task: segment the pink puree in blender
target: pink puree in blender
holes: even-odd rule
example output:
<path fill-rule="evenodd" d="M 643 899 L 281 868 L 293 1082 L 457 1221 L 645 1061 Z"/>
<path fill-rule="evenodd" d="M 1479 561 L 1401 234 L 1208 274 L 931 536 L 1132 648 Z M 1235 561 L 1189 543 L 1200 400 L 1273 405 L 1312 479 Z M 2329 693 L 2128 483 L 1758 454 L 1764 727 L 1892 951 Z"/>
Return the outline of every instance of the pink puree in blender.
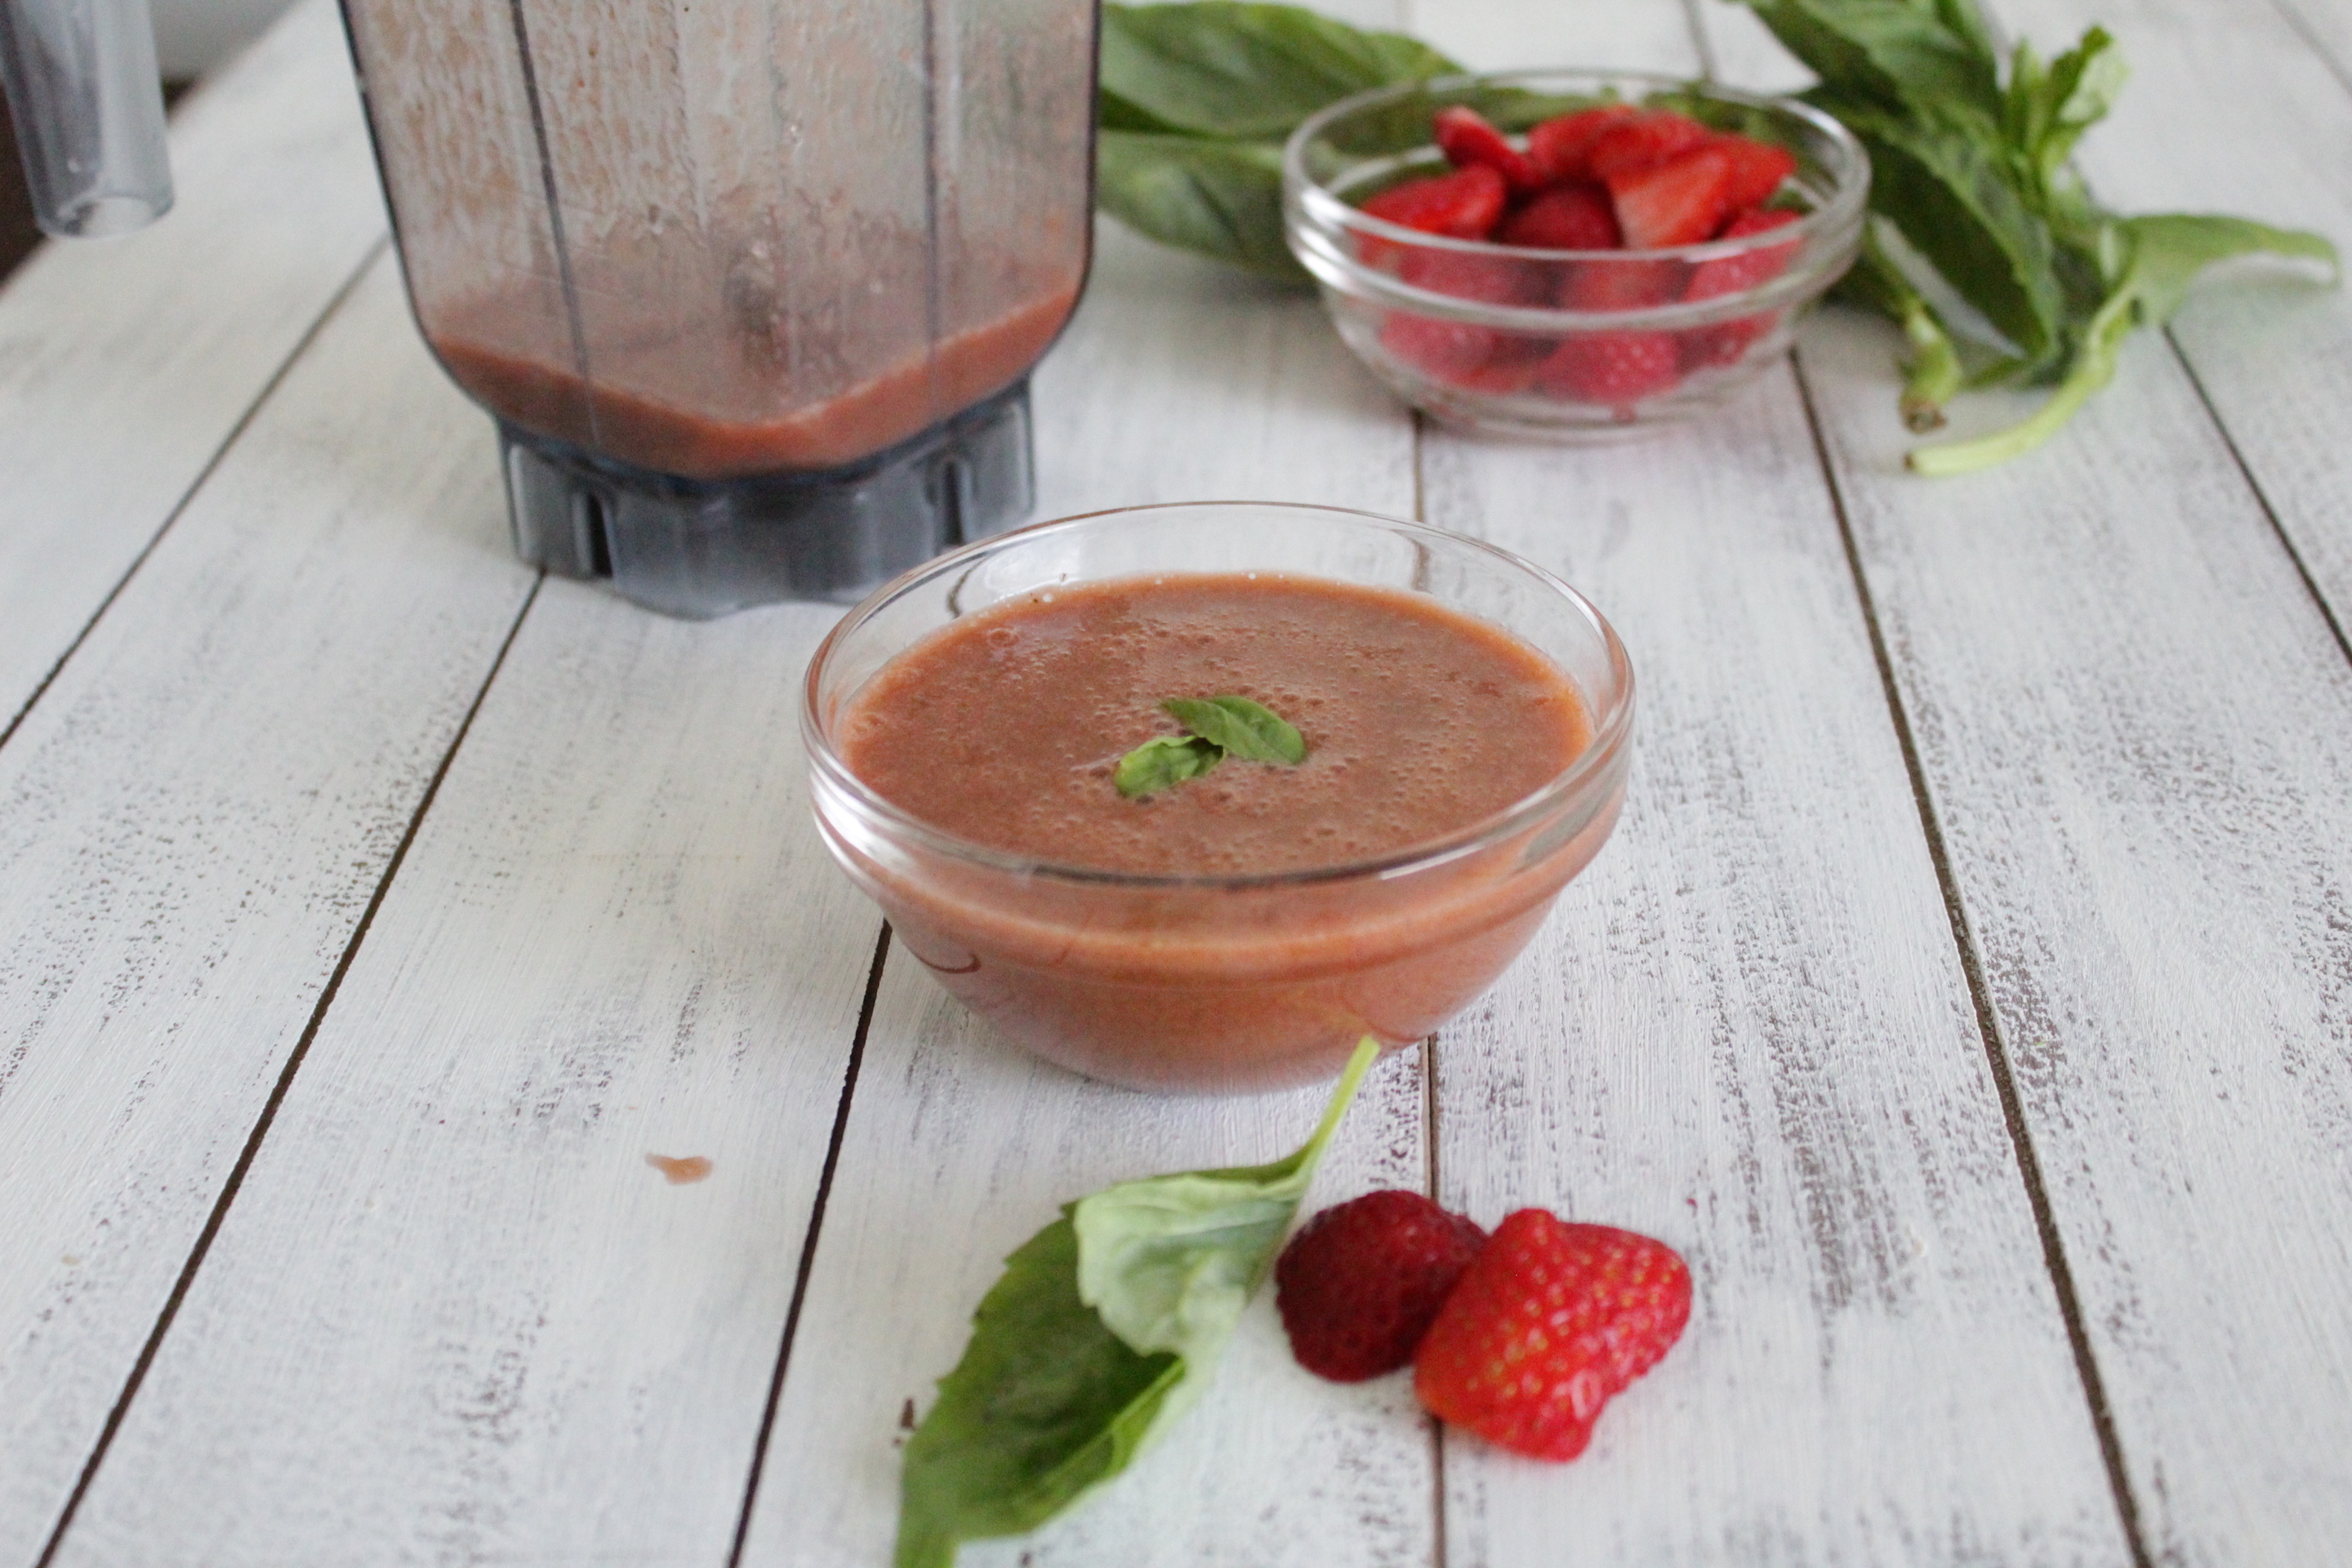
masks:
<path fill-rule="evenodd" d="M 646 341 L 603 347 L 591 364 L 593 386 L 543 352 L 512 348 L 509 315 L 494 301 L 452 311 L 428 326 L 429 339 L 451 376 L 487 407 L 524 428 L 658 472 L 709 480 L 793 469 L 823 469 L 855 461 L 907 438 L 1013 383 L 1045 352 L 1075 304 L 1078 284 L 1071 279 L 988 322 L 946 337 L 931 354 L 919 352 L 823 400 L 784 408 L 784 374 L 747 349 L 743 335 L 724 317 Z"/>

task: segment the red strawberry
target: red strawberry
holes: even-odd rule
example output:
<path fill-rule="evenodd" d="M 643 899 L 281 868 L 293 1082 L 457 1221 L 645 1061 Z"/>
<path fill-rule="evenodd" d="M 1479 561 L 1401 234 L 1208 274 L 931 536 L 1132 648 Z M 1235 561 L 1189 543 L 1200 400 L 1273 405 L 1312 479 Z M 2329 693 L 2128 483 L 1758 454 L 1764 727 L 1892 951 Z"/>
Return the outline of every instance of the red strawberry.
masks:
<path fill-rule="evenodd" d="M 1363 204 L 1362 210 L 1370 216 L 1418 231 L 1465 239 L 1484 239 L 1502 216 L 1507 192 L 1503 176 L 1492 167 L 1475 163 L 1447 175 L 1412 180 L 1386 190 Z"/>
<path fill-rule="evenodd" d="M 1538 362 L 1523 338 L 1494 328 L 1398 311 L 1388 316 L 1380 331 L 1380 342 L 1394 357 L 1432 378 L 1471 390 L 1493 394 L 1508 394 L 1524 390 L 1533 378 Z"/>
<path fill-rule="evenodd" d="M 1526 154 L 1512 146 L 1501 132 L 1474 110 L 1464 106 L 1452 106 L 1439 110 L 1434 117 L 1433 138 L 1449 161 L 1458 168 L 1481 164 L 1496 170 L 1515 193 L 1536 190 L 1540 184 Z"/>
<path fill-rule="evenodd" d="M 1654 306 L 1675 299 L 1679 292 L 1684 264 L 1669 259 L 1644 259 L 1632 258 L 1599 259 L 1574 265 L 1559 284 L 1557 303 L 1570 309 L 1588 310 L 1619 310 Z"/>
<path fill-rule="evenodd" d="M 1675 337 L 1663 331 L 1583 334 L 1568 337 L 1535 372 L 1534 384 L 1554 396 L 1611 406 L 1621 419 L 1631 419 L 1634 403 L 1671 388 L 1679 377 L 1679 361 Z"/>
<path fill-rule="evenodd" d="M 1527 155 L 1532 173 L 1540 184 L 1591 178 L 1589 158 L 1594 143 L 1603 132 L 1630 119 L 1638 111 L 1627 105 L 1612 103 L 1540 122 L 1528 132 Z"/>
<path fill-rule="evenodd" d="M 1622 240 L 1613 209 L 1605 189 L 1591 184 L 1566 182 L 1543 192 L 1505 220 L 1494 237 L 1497 243 L 1539 249 L 1590 250 L 1619 248 Z"/>
<path fill-rule="evenodd" d="M 1715 134 L 1695 121 L 1670 110 L 1645 110 L 1619 123 L 1606 128 L 1591 145 L 1587 162 L 1591 176 L 1610 183 L 1617 176 L 1660 164 L 1689 152 L 1712 140 Z"/>
<path fill-rule="evenodd" d="M 1602 1405 L 1650 1368 L 1676 1341 L 1689 1317 L 1690 1275 L 1681 1258 L 1661 1242 L 1611 1227 L 1564 1223 L 1543 1210 L 1527 1209 L 1508 1215 L 1455 1286 L 1415 1355 L 1415 1391 L 1429 1410 L 1505 1447 L 1539 1458 L 1566 1461 L 1583 1451 Z"/>
<path fill-rule="evenodd" d="M 1699 263 L 1694 268 L 1684 298 L 1695 301 L 1718 298 L 1752 289 L 1780 274 L 1798 249 L 1793 241 Z M 1777 321 L 1778 312 L 1768 312 L 1689 330 L 1680 334 L 1679 358 L 1685 369 L 1734 363 Z M 1761 210 L 1742 213 L 1725 228 L 1723 238 L 1738 238 L 1766 232 L 1795 222 L 1800 215 L 1789 211 Z"/>
<path fill-rule="evenodd" d="M 1729 155 L 1716 147 L 1701 147 L 1660 163 L 1605 177 L 1627 247 L 1632 248 L 1653 248 L 1697 243 L 1713 237 L 1727 211 L 1725 197 L 1730 169 Z"/>
<path fill-rule="evenodd" d="M 1685 291 L 1685 300 L 1701 300 L 1739 292 L 1761 284 L 1780 274 L 1798 247 L 1792 243 L 1754 249 L 1698 263 Z M 1735 239 L 1767 232 L 1797 221 L 1801 214 L 1780 210 L 1745 211 L 1725 227 L 1720 238 Z"/>
<path fill-rule="evenodd" d="M 1319 1213 L 1287 1244 L 1276 1266 L 1277 1305 L 1297 1362 L 1317 1375 L 1340 1382 L 1362 1381 L 1402 1367 L 1412 1360 L 1414 1350 L 1455 1281 L 1486 1241 L 1486 1232 L 1466 1218 L 1449 1213 L 1418 1193 L 1392 1190 L 1369 1194 Z"/>
<path fill-rule="evenodd" d="M 1401 258 L 1396 274 L 1402 281 L 1442 295 L 1496 304 L 1542 303 L 1543 278 L 1534 266 L 1512 257 L 1429 248 L 1410 250 Z"/>
<path fill-rule="evenodd" d="M 1795 156 L 1783 147 L 1737 135 L 1722 135 L 1710 143 L 1728 154 L 1730 169 L 1726 195 L 1727 206 L 1735 212 L 1755 207 L 1769 199 L 1778 189 L 1783 180 L 1796 173 L 1798 165 Z"/>

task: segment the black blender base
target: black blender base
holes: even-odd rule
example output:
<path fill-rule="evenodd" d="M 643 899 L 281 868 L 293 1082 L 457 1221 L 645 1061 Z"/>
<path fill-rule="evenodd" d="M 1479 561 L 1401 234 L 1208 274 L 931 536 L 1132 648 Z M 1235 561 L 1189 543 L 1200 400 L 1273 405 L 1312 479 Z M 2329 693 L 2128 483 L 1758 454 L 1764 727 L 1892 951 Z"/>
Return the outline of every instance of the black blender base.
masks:
<path fill-rule="evenodd" d="M 715 481 L 686 480 L 614 461 L 499 423 L 516 550 L 525 561 L 563 576 L 609 580 L 616 593 L 649 608 L 683 618 L 709 618 L 752 605 L 788 600 L 854 602 L 887 579 L 958 543 L 1003 531 L 1020 522 L 1034 504 L 1026 379 L 931 430 L 856 465 L 831 471 Z"/>

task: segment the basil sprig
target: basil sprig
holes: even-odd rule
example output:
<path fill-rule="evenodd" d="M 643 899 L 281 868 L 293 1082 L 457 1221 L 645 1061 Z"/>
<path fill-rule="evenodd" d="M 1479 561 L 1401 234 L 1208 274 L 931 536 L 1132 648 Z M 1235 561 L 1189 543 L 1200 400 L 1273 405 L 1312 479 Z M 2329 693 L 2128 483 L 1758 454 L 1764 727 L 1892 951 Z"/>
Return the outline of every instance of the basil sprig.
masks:
<path fill-rule="evenodd" d="M 1120 1472 L 1203 1391 L 1247 1303 L 1266 1275 L 1331 1137 L 1379 1050 L 1368 1036 L 1358 1046 L 1312 1137 L 1290 1156 L 1267 1165 L 1178 1173 L 1120 1184 L 1076 1202 L 1007 1258 L 1004 1274 L 980 1304 L 968 1347 L 905 1449 L 895 1568 L 950 1568 L 961 1542 L 1034 1530 Z"/>
<path fill-rule="evenodd" d="M 2049 437 L 2114 374 L 2120 345 L 2133 329 L 2168 321 L 2200 271 L 2225 258 L 2264 252 L 2338 268 L 2336 247 L 2323 237 L 2210 215 L 2116 216 L 2097 205 L 2068 163 L 2080 137 L 2106 114 L 2126 75 L 2118 49 L 2104 28 L 2092 26 L 2072 48 L 2045 63 L 2028 42 L 2013 47 L 2004 74 L 1976 0 L 1744 0 L 1821 81 L 1803 96 L 1853 130 L 1873 158 L 1870 233 L 1862 258 L 1834 296 L 1894 319 L 1910 345 L 1901 409 L 1915 432 L 1939 427 L 1946 402 L 1964 389 L 2010 384 L 2053 385 L 2050 399 L 2021 424 L 1977 439 L 1915 449 L 1907 460 L 1916 472 L 1959 474 L 2020 456 Z M 1992 329 L 1969 331 L 1942 304 L 1957 296 Z"/>
<path fill-rule="evenodd" d="M 1114 772 L 1114 784 L 1123 795 L 1142 796 L 1210 771 L 1229 754 L 1246 760 L 1296 766 L 1306 756 L 1306 743 L 1297 730 L 1269 710 L 1247 698 L 1229 695 L 1207 699 L 1171 698 L 1160 705 L 1188 730 L 1187 736 L 1160 736 L 1125 754 Z"/>

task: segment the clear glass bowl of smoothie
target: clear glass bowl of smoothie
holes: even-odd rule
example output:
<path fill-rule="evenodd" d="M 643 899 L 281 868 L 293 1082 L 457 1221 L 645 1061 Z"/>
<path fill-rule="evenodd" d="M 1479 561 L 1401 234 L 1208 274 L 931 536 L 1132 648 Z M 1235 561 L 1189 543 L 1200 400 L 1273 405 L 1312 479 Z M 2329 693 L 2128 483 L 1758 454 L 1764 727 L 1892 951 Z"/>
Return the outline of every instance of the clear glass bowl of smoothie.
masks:
<path fill-rule="evenodd" d="M 971 545 L 895 580 L 848 613 L 811 661 L 802 709 L 817 822 L 833 855 L 887 913 L 903 954 L 1024 1049 L 1091 1077 L 1143 1089 L 1252 1091 L 1331 1077 L 1366 1033 L 1395 1047 L 1424 1037 L 1492 984 L 1612 832 L 1622 803 L 1633 716 L 1633 670 L 1619 637 L 1591 605 L 1552 574 L 1485 542 L 1412 522 L 1309 505 L 1223 502 L 1136 508 L 1042 524 Z M 1222 752 L 1202 772 L 1141 795 L 1121 793 L 1118 764 L 1139 747 L 1191 743 L 1166 700 L 1243 698 L 1294 725 L 1306 752 L 1296 764 Z"/>

